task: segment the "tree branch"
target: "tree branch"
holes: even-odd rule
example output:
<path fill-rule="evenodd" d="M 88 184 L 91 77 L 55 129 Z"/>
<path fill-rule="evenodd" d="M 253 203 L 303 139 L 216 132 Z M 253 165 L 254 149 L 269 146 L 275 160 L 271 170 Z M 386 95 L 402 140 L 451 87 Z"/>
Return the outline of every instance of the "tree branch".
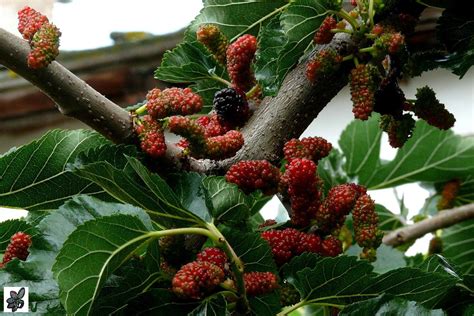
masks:
<path fill-rule="evenodd" d="M 242 131 L 245 141 L 243 148 L 232 158 L 222 161 L 187 159 L 180 159 L 180 149 L 169 143 L 165 162 L 179 169 L 187 169 L 204 173 L 223 172 L 236 162 L 241 160 L 264 159 L 275 162 L 281 160 L 283 144 L 289 139 L 299 137 L 324 107 L 347 83 L 347 69 L 342 68 L 318 84 L 310 84 L 305 75 L 307 62 L 302 62 L 287 75 L 277 96 L 264 99 Z M 116 143 L 130 143 L 134 142 L 132 123 L 129 113 L 106 98 L 58 63 L 54 62 L 45 68 L 37 70 L 30 69 L 27 65 L 27 56 L 30 50 L 27 42 L 0 28 L 0 62 L 38 87 L 56 103 L 57 107 L 62 114 L 76 118 L 80 120 Z M 351 43 L 348 34 L 337 34 L 330 44 L 318 47 L 320 49 L 331 48 L 344 55 Z"/>
<path fill-rule="evenodd" d="M 412 225 L 400 228 L 384 236 L 383 243 L 394 247 L 416 239 L 421 237 L 428 233 L 436 231 L 438 229 L 445 228 L 464 221 L 470 219 L 474 218 L 474 203 L 470 204 L 448 210 L 444 210 L 431 218 L 419 222 Z"/>
<path fill-rule="evenodd" d="M 276 97 L 266 97 L 246 124 L 242 130 L 245 142 L 244 146 L 234 157 L 220 162 L 202 161 L 195 161 L 190 163 L 192 170 L 203 172 L 214 172 L 225 171 L 233 164 L 242 160 L 258 160 L 265 159 L 275 163 L 282 159 L 282 149 L 285 142 L 292 138 L 298 138 L 336 94 L 347 84 L 348 70 L 347 65 L 331 75 L 326 80 L 313 85 L 305 76 L 307 62 L 302 62 L 287 75 Z M 336 50 L 340 55 L 345 55 L 351 44 L 348 34 L 337 34 L 330 44 L 319 46 L 317 51 L 329 48 Z"/>
<path fill-rule="evenodd" d="M 0 28 L 0 63 L 26 79 L 36 86 L 54 101 L 59 111 L 63 114 L 80 120 L 116 143 L 132 143 L 134 137 L 131 119 L 129 113 L 102 95 L 57 62 L 51 63 L 48 67 L 36 70 L 29 68 L 27 64 L 27 56 L 30 51 L 28 43 L 16 36 Z"/>

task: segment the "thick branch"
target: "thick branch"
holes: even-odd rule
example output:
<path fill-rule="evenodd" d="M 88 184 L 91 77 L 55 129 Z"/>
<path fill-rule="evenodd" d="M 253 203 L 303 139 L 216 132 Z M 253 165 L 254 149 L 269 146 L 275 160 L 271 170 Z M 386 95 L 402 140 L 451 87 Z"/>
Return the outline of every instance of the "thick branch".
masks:
<path fill-rule="evenodd" d="M 445 228 L 464 221 L 470 219 L 474 218 L 474 203 L 448 210 L 445 210 L 433 217 L 403 228 L 398 229 L 384 236 L 383 241 L 384 244 L 392 246 L 397 246 L 421 237 L 428 233 L 436 231 L 438 229 Z"/>
<path fill-rule="evenodd" d="M 266 97 L 242 130 L 245 142 L 244 146 L 234 157 L 218 163 L 206 161 L 196 162 L 191 162 L 192 169 L 199 171 L 221 171 L 226 170 L 233 164 L 241 160 L 264 159 L 275 162 L 279 161 L 282 157 L 282 149 L 285 142 L 292 138 L 298 138 L 329 102 L 347 83 L 347 76 L 343 73 L 348 69 L 342 69 L 329 75 L 327 79 L 316 84 L 312 84 L 305 76 L 307 62 L 301 63 L 287 75 L 276 97 Z M 331 44 L 319 47 L 321 49 L 332 48 L 344 55 L 350 44 L 349 37 L 345 34 L 338 34 Z"/>
<path fill-rule="evenodd" d="M 80 120 L 113 141 L 119 143 L 127 143 L 132 142 L 133 137 L 133 133 L 131 121 L 129 113 L 102 95 L 57 62 L 53 62 L 47 67 L 42 69 L 34 70 L 28 67 L 27 62 L 27 56 L 31 50 L 27 42 L 0 28 L 0 63 L 23 77 L 39 88 L 55 102 L 58 109 L 62 114 L 73 117 Z"/>

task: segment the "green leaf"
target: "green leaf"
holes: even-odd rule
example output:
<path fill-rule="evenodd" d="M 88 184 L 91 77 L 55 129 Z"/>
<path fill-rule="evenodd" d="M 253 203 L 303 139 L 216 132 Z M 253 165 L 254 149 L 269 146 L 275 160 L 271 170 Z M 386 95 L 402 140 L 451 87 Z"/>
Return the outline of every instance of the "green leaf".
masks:
<path fill-rule="evenodd" d="M 159 272 L 161 270 L 160 267 L 160 252 L 159 239 L 154 239 L 148 243 L 147 249 L 143 261 L 144 265 L 145 265 L 147 270 L 151 273 Z"/>
<path fill-rule="evenodd" d="M 333 149 L 328 156 L 322 159 L 318 163 L 318 168 L 317 170 L 319 175 L 324 182 L 323 186 L 325 194 L 333 187 L 339 184 L 350 182 L 348 177 L 343 168 L 344 162 L 343 156 L 339 150 Z"/>
<path fill-rule="evenodd" d="M 170 184 L 175 192 L 181 204 L 190 211 L 206 222 L 212 222 L 212 217 L 206 205 L 205 191 L 203 183 L 204 176 L 194 172 L 181 172 L 183 173 L 176 174 L 170 177 Z"/>
<path fill-rule="evenodd" d="M 135 297 L 129 303 L 123 313 L 125 315 L 187 315 L 197 306 L 197 302 L 188 302 L 178 301 L 171 291 L 164 289 L 150 289 L 152 290 L 140 294 Z"/>
<path fill-rule="evenodd" d="M 447 261 L 444 257 L 436 254 L 431 256 L 424 260 L 422 264 L 417 267 L 424 271 L 428 272 L 444 274 L 453 278 L 460 282 L 461 278 L 456 270 L 451 263 Z"/>
<path fill-rule="evenodd" d="M 180 44 L 171 51 L 166 52 L 163 57 L 160 67 L 155 72 L 155 78 L 164 81 L 181 83 L 190 82 L 194 82 L 202 80 L 211 79 L 216 75 L 220 77 L 225 77 L 225 70 L 215 59 L 209 51 L 199 42 L 185 42 Z"/>
<path fill-rule="evenodd" d="M 377 259 L 375 262 L 371 262 L 371 264 L 374 268 L 373 272 L 380 273 L 384 273 L 395 269 L 404 267 L 407 265 L 403 253 L 395 248 L 382 244 L 377 250 Z M 353 245 L 346 251 L 345 255 L 351 255 L 355 256 L 359 255 L 362 251 L 361 247 L 357 245 Z"/>
<path fill-rule="evenodd" d="M 339 10 L 340 6 L 340 1 L 324 0 L 293 0 L 286 10 L 281 13 L 281 26 L 287 38 L 283 48 L 280 50 L 277 63 L 272 63 L 272 70 L 267 67 L 268 79 L 274 78 L 273 82 L 267 84 L 273 91 L 278 90 L 283 80 L 287 74 L 295 65 L 303 54 L 308 51 L 312 44 L 312 40 L 315 33 L 328 13 L 328 10 Z"/>
<path fill-rule="evenodd" d="M 342 136 L 340 143 L 347 160 L 347 168 L 349 175 L 358 175 L 359 183 L 371 189 L 380 189 L 418 181 L 435 182 L 444 182 L 457 177 L 462 178 L 474 174 L 474 166 L 471 162 L 474 158 L 474 137 L 470 136 L 463 137 L 456 135 L 451 131 L 443 131 L 429 125 L 421 119 L 417 122 L 413 135 L 397 153 L 396 157 L 389 162 L 381 162 L 376 151 L 372 152 L 367 146 L 361 146 L 363 151 L 347 145 L 352 139 L 355 144 L 364 143 L 380 143 L 380 138 L 373 133 L 369 133 L 367 137 L 363 135 L 366 128 L 372 130 L 375 126 L 376 116 L 364 122 L 351 123 Z M 356 136 L 354 138 L 350 137 L 353 132 Z M 361 164 L 364 168 L 358 168 Z"/>
<path fill-rule="evenodd" d="M 283 0 L 258 0 L 244 1 L 222 0 L 204 0 L 204 7 L 189 27 L 186 33 L 186 38 L 190 39 L 194 39 L 199 25 L 209 23 L 217 25 L 220 29 L 228 38 L 232 42 L 240 36 L 244 34 L 251 34 L 256 35 L 259 28 L 267 23 L 270 19 L 288 6 L 287 2 Z"/>
<path fill-rule="evenodd" d="M 464 52 L 455 52 L 449 55 L 446 60 L 443 60 L 439 62 L 442 67 L 450 69 L 453 73 L 457 75 L 462 79 L 468 71 L 474 64 L 474 47 Z"/>
<path fill-rule="evenodd" d="M 79 166 L 75 165 L 73 170 L 77 174 L 94 182 L 102 187 L 105 191 L 118 200 L 127 203 L 140 207 L 146 210 L 153 220 L 157 221 L 162 227 L 180 227 L 194 225 L 201 221 L 197 216 L 182 208 L 178 199 L 163 179 L 156 174 L 153 174 L 135 158 L 127 157 L 127 164 L 123 169 L 119 169 L 107 162 L 97 162 Z"/>
<path fill-rule="evenodd" d="M 461 5 L 455 8 L 449 8 L 443 11 L 441 17 L 438 19 L 437 32 L 438 37 L 443 44 L 447 47 L 450 52 L 457 52 L 461 53 L 474 48 L 474 7 L 467 5 Z"/>
<path fill-rule="evenodd" d="M 94 132 L 83 130 L 68 131 L 54 130 L 46 134 L 38 140 L 11 151 L 0 157 L 0 205 L 4 206 L 19 207 L 32 211 L 43 209 L 50 209 L 58 207 L 65 201 L 78 194 L 87 194 L 102 197 L 107 196 L 101 188 L 95 185 L 88 180 L 80 178 L 66 169 L 66 165 L 73 162 L 80 153 L 108 142 L 105 138 Z"/>
<path fill-rule="evenodd" d="M 149 239 L 148 230 L 141 220 L 134 216 L 128 215 L 113 215 L 89 221 L 78 227 L 67 239 L 57 257 L 52 270 L 59 285 L 61 302 L 68 313 L 73 313 L 77 315 L 89 315 L 93 302 L 97 297 L 106 279 L 132 255 L 136 248 L 145 243 Z"/>
<path fill-rule="evenodd" d="M 474 219 L 471 219 L 444 229 L 441 238 L 443 242 L 443 256 L 450 260 L 452 262 L 458 267 L 462 274 L 474 273 L 474 258 L 473 254 L 474 250 L 474 237 L 473 233 L 474 227 Z"/>
<path fill-rule="evenodd" d="M 161 279 L 161 274 L 156 272 L 155 273 L 151 273 L 146 270 L 141 263 L 136 260 L 132 260 L 120 268 L 107 280 L 102 289 L 92 312 L 93 315 L 109 315 L 114 312 L 122 310 L 128 306 L 130 300 L 134 298 L 139 293 L 147 289 L 157 281 Z"/>
<path fill-rule="evenodd" d="M 380 142 L 382 133 L 378 123 L 379 115 L 375 114 L 366 121 L 354 120 L 345 128 L 340 137 L 339 141 L 339 145 L 346 158 L 345 170 L 350 177 L 358 176 L 361 182 L 369 177 L 374 169 L 380 168 L 380 162 L 379 158 L 380 154 Z"/>
<path fill-rule="evenodd" d="M 226 308 L 227 307 L 227 303 L 225 299 L 222 295 L 217 295 L 204 299 L 198 307 L 188 314 L 188 316 L 215 316 L 230 315 Z"/>
<path fill-rule="evenodd" d="M 340 314 L 340 316 L 359 315 L 370 315 L 379 316 L 384 315 L 403 316 L 407 315 L 428 316 L 441 316 L 446 314 L 441 309 L 431 310 L 420 305 L 416 302 L 403 299 L 384 294 L 375 298 L 356 303 L 346 306 Z"/>
<path fill-rule="evenodd" d="M 382 205 L 379 204 L 375 204 L 375 209 L 378 215 L 379 219 L 379 228 L 384 231 L 392 231 L 396 229 L 404 226 L 404 224 L 403 224 L 405 220 L 400 215 L 396 214 L 393 213 Z"/>
<path fill-rule="evenodd" d="M 213 101 L 215 93 L 220 90 L 226 87 L 223 83 L 213 80 L 208 79 L 206 80 L 199 80 L 194 84 L 189 86 L 194 92 L 200 95 L 203 101 L 203 107 L 200 113 L 208 114 L 213 108 Z"/>
<path fill-rule="evenodd" d="M 281 310 L 280 296 L 278 292 L 274 291 L 274 292 L 265 295 L 249 297 L 249 302 L 250 308 L 254 315 L 263 316 L 270 316 L 277 315 Z"/>
<path fill-rule="evenodd" d="M 272 255 L 271 250 L 267 242 L 261 238 L 259 233 L 249 232 L 243 232 L 231 229 L 222 229 L 223 234 L 236 253 L 245 264 L 245 272 L 258 271 L 264 272 L 268 271 L 276 273 L 276 267 Z"/>
<path fill-rule="evenodd" d="M 278 65 L 278 58 L 275 57 L 279 55 L 288 39 L 280 24 L 280 16 L 278 15 L 273 18 L 269 23 L 261 28 L 259 33 L 257 49 L 255 57 L 256 59 L 254 67 L 255 69 L 255 78 L 263 88 L 262 91 L 264 96 L 274 96 L 278 91 L 278 86 L 274 77 L 275 71 Z"/>
<path fill-rule="evenodd" d="M 224 221 L 228 220 L 239 221 L 247 219 L 250 216 L 249 211 L 249 200 L 245 194 L 235 184 L 227 182 L 224 177 L 218 176 L 204 177 L 203 184 L 206 192 L 208 203 L 207 202 L 208 207 L 212 212 L 214 218 L 218 221 Z"/>
<path fill-rule="evenodd" d="M 5 269 L 0 269 L 0 284 L 26 286 L 30 286 L 30 300 L 37 308 L 37 313 L 47 313 L 49 309 L 53 315 L 64 315 L 65 313 L 59 302 L 59 291 L 57 283 L 53 278 L 52 269 L 57 253 L 69 235 L 80 225 L 89 220 L 103 216 L 115 214 L 128 214 L 136 216 L 142 219 L 146 226 L 151 228 L 151 223 L 149 218 L 143 210 L 133 206 L 115 203 L 108 203 L 89 196 L 77 196 L 67 202 L 58 209 L 43 218 L 36 228 L 39 238 L 33 238 L 33 243 L 30 249 L 30 254 L 26 262 L 15 260 L 11 261 Z"/>
<path fill-rule="evenodd" d="M 359 261 L 356 257 L 339 256 L 332 258 L 327 257 L 318 260 L 314 267 L 307 267 L 301 270 L 293 267 L 293 260 L 285 271 L 290 271 L 289 275 L 285 272 L 284 276 L 300 293 L 303 301 L 309 304 L 329 304 L 346 305 L 358 301 L 378 296 L 384 293 L 395 295 L 405 299 L 417 301 L 426 307 L 432 307 L 441 302 L 448 291 L 457 283 L 451 277 L 435 273 L 429 273 L 413 268 L 401 268 L 379 275 L 372 272 L 373 268 L 367 261 Z M 298 260 L 295 264 L 301 264 Z"/>
<path fill-rule="evenodd" d="M 5 250 L 10 242 L 11 236 L 20 231 L 28 233 L 28 231 L 32 228 L 30 224 L 23 220 L 18 219 L 14 219 L 12 220 L 8 220 L 0 223 L 0 251 L 1 251 Z"/>

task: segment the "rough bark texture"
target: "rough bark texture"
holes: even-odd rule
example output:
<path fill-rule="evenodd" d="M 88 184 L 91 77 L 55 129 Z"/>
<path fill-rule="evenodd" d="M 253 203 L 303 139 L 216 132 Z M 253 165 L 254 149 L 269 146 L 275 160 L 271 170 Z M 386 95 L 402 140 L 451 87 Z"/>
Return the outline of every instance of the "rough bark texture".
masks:
<path fill-rule="evenodd" d="M 438 229 L 445 228 L 464 221 L 470 219 L 474 218 L 474 203 L 448 210 L 444 210 L 435 216 L 412 225 L 398 229 L 384 236 L 383 243 L 394 247 L 419 238 L 426 234 L 437 230 Z"/>
<path fill-rule="evenodd" d="M 287 75 L 276 97 L 266 97 L 242 130 L 245 142 L 243 148 L 232 158 L 220 162 L 200 161 L 194 161 L 190 162 L 191 169 L 198 171 L 217 172 L 226 170 L 233 164 L 242 160 L 259 160 L 264 159 L 277 163 L 282 157 L 282 149 L 285 142 L 292 138 L 298 138 L 336 94 L 347 84 L 348 70 L 342 68 L 320 84 L 312 84 L 305 76 L 307 62 L 301 63 Z M 344 34 L 338 34 L 329 45 L 320 46 L 320 49 L 333 48 L 343 56 L 350 46 L 350 38 Z"/>
<path fill-rule="evenodd" d="M 27 42 L 0 28 L 0 63 L 23 77 L 39 88 L 55 102 L 58 109 L 64 115 L 73 117 L 80 120 L 113 141 L 119 143 L 127 143 L 132 142 L 133 138 L 132 122 L 128 113 L 120 107 L 106 98 L 57 62 L 51 63 L 48 67 L 36 70 L 30 69 L 27 64 L 27 57 L 30 51 L 29 46 Z"/>

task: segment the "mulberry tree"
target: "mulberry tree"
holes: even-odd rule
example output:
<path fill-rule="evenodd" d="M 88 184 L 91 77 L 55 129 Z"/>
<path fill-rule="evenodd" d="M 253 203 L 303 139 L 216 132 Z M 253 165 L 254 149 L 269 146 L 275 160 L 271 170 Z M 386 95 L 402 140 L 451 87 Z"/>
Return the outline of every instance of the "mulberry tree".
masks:
<path fill-rule="evenodd" d="M 472 249 L 474 245 L 473 220 L 474 137 L 456 135 L 450 130 L 456 120 L 430 86 L 419 87 L 414 99 L 407 98 L 398 82 L 436 68 L 448 68 L 462 78 L 474 62 L 473 11 L 471 6 L 449 1 L 314 0 L 268 1 L 205 0 L 203 9 L 186 30 L 183 42 L 164 55 L 154 77 L 178 86 L 148 91 L 142 103 L 123 109 L 99 93 L 54 60 L 59 53 L 60 30 L 43 15 L 29 6 L 18 12 L 21 38 L 0 29 L 0 63 L 33 83 L 55 102 L 59 112 L 87 123 L 93 130 L 52 130 L 39 139 L 0 156 L 0 206 L 27 209 L 28 217 L 0 223 L 0 242 L 4 250 L 0 273 L 3 286 L 29 286 L 31 311 L 47 315 L 157 314 L 196 315 L 287 315 L 296 311 L 317 315 L 359 315 L 383 313 L 441 315 L 470 315 L 474 310 Z M 346 84 L 350 87 L 354 119 L 341 133 L 338 146 L 317 135 L 300 139 L 301 134 Z M 433 193 L 410 225 L 404 211 L 395 215 L 370 196 L 374 190 L 421 182 Z M 427 35 L 416 32 L 422 16 L 431 5 L 443 9 L 437 28 Z M 427 255 L 409 256 L 404 253 L 413 240 L 434 232 Z M 383 132 L 398 153 L 390 162 L 379 159 Z M 264 218 L 260 210 L 272 197 L 281 200 L 280 212 L 272 218 Z"/>

